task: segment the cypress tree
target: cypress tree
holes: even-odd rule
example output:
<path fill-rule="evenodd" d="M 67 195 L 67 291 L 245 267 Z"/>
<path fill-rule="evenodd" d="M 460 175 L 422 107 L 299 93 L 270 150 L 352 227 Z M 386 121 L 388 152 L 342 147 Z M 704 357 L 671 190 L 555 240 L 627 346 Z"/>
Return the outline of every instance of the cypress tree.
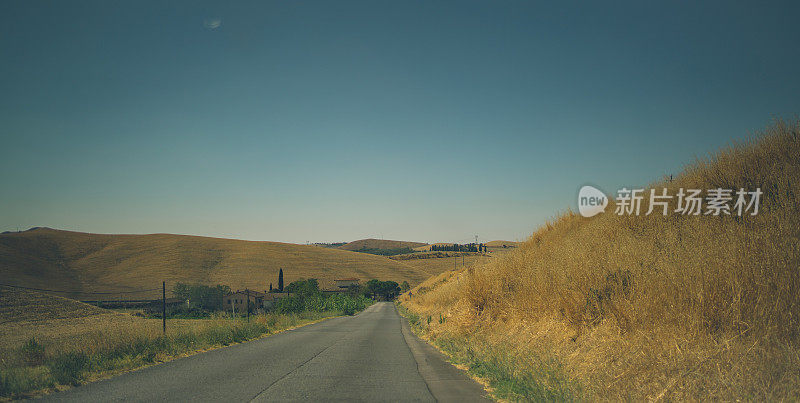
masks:
<path fill-rule="evenodd" d="M 281 267 L 279 272 L 278 283 L 278 290 L 279 292 L 283 292 L 284 286 L 283 272 Z"/>

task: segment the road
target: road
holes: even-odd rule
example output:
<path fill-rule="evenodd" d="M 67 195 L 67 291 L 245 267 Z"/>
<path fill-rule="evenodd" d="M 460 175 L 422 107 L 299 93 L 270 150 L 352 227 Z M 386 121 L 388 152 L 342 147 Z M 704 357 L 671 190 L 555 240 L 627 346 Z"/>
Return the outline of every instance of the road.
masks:
<path fill-rule="evenodd" d="M 356 316 L 335 318 L 256 340 L 190 356 L 45 396 L 44 401 L 223 401 L 227 402 L 264 401 L 451 401 L 465 402 L 485 400 L 483 388 L 461 371 L 446 362 L 440 353 L 411 333 L 405 320 L 400 317 L 393 303 L 381 302 L 373 305 Z"/>

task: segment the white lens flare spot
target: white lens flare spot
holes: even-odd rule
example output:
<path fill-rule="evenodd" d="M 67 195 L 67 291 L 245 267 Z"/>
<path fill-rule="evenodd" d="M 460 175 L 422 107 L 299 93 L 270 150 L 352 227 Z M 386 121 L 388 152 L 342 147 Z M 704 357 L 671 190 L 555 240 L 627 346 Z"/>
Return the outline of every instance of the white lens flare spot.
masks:
<path fill-rule="evenodd" d="M 214 30 L 220 27 L 221 25 L 221 19 L 217 18 L 213 18 L 209 19 L 204 20 L 204 27 L 210 30 Z"/>

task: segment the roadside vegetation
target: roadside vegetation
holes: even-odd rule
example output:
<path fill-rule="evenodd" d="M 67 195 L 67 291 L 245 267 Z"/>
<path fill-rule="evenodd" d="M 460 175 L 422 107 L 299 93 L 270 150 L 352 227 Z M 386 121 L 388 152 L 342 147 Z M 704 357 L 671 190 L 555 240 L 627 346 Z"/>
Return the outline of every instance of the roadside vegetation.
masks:
<path fill-rule="evenodd" d="M 471 375 L 490 385 L 492 394 L 495 398 L 507 401 L 531 400 L 536 401 L 576 401 L 581 395 L 581 385 L 569 378 L 556 359 L 543 359 L 535 354 L 527 355 L 501 344 L 493 343 L 481 335 L 470 337 L 451 333 L 441 334 L 432 337 L 431 326 L 443 325 L 446 320 L 443 316 L 434 317 L 430 315 L 421 316 L 398 303 L 398 310 L 402 316 L 406 317 L 414 333 L 431 343 L 448 356 L 452 363 L 466 368 Z"/>
<path fill-rule="evenodd" d="M 11 289 L 2 289 L 2 299 L 9 302 L 2 312 L 2 334 L 21 333 L 27 335 L 26 339 L 4 336 L 0 342 L 0 399 L 28 397 L 94 380 L 201 351 L 250 340 L 333 316 L 353 315 L 371 305 L 373 293 L 389 291 L 368 285 L 345 293 L 325 295 L 318 288 L 316 279 L 294 281 L 286 288 L 293 296 L 281 299 L 269 312 L 254 312 L 249 317 L 241 313 L 234 315 L 218 310 L 222 296 L 229 291 L 228 287 L 177 284 L 173 292 L 180 298 L 189 299 L 190 303 L 169 311 L 166 334 L 162 334 L 160 318 L 148 310 L 127 310 L 123 313 L 98 308 L 69 299 Z M 399 288 L 395 282 L 380 282 L 375 280 L 376 284 L 392 283 L 399 294 Z M 19 310 L 28 305 L 27 313 Z"/>
<path fill-rule="evenodd" d="M 232 318 L 221 315 L 209 319 L 169 321 L 167 335 L 161 335 L 160 320 L 145 319 L 127 324 L 122 327 L 101 327 L 87 330 L 78 337 L 44 343 L 33 336 L 17 348 L 3 348 L 3 359 L 0 363 L 0 398 L 20 398 L 79 384 L 200 351 L 242 342 L 337 315 L 341 312 L 324 312 L 279 313 L 251 316 L 249 322 L 243 318 Z"/>
<path fill-rule="evenodd" d="M 366 297 L 359 287 L 354 287 L 347 293 L 338 293 L 330 295 L 324 294 L 319 288 L 317 279 L 302 279 L 291 283 L 286 287 L 286 291 L 292 295 L 279 301 L 275 308 L 275 312 L 286 313 L 338 311 L 346 315 L 352 315 L 364 309 L 372 303 L 372 299 Z"/>
<path fill-rule="evenodd" d="M 679 188 L 763 190 L 758 214 L 738 216 L 616 215 L 613 197 L 604 214 L 586 219 L 569 211 L 541 228 L 514 250 L 481 264 L 436 275 L 399 298 L 418 332 L 471 369 L 473 374 L 487 379 L 499 397 L 514 400 L 562 399 L 617 400 L 800 400 L 800 166 L 800 124 L 778 121 L 752 140 L 731 145 L 711 157 L 694 162 L 679 175 L 650 185 L 675 195 Z"/>

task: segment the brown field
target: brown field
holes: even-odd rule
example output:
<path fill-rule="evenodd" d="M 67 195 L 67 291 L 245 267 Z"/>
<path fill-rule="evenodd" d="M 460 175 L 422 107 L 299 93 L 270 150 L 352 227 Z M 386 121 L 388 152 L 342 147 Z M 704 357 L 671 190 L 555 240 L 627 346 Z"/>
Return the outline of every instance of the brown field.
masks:
<path fill-rule="evenodd" d="M 492 241 L 485 243 L 488 249 L 496 248 L 501 248 L 499 249 L 508 248 L 514 248 L 520 245 L 522 243 L 518 242 L 498 240 L 494 240 L 496 241 Z"/>
<path fill-rule="evenodd" d="M 426 252 L 415 252 L 395 255 L 389 256 L 390 259 L 394 260 L 398 260 L 405 261 L 403 260 L 424 259 L 451 258 L 464 256 L 468 256 L 479 255 L 479 252 L 461 252 L 439 251 L 428 251 Z"/>
<path fill-rule="evenodd" d="M 127 328 L 147 326 L 151 321 L 153 330 L 160 330 L 161 320 L 149 320 L 100 308 L 73 300 L 52 295 L 7 287 L 0 287 L 0 351 L 14 350 L 33 336 L 40 342 L 57 343 L 81 337 L 101 329 Z"/>
<path fill-rule="evenodd" d="M 353 251 L 358 251 L 364 249 L 393 249 L 408 248 L 412 249 L 426 245 L 425 243 L 405 241 L 386 240 L 378 239 L 364 239 L 350 242 L 337 248 L 339 249 Z"/>
<path fill-rule="evenodd" d="M 372 278 L 417 284 L 430 275 L 426 272 L 386 257 L 312 246 L 272 242 L 261 242 L 165 234 L 143 235 L 107 235 L 82 233 L 41 228 L 17 233 L 0 234 L 0 283 L 48 289 L 68 290 L 74 293 L 63 295 L 77 299 L 130 299 L 159 297 L 160 291 L 98 297 L 87 294 L 91 292 L 121 292 L 159 288 L 163 280 L 170 287 L 177 282 L 228 285 L 234 289 L 266 290 L 271 282 L 277 286 L 278 270 L 283 267 L 286 284 L 300 278 L 318 278 L 322 287 L 332 286 L 334 277 L 355 277 L 365 281 Z"/>
<path fill-rule="evenodd" d="M 485 264 L 447 272 L 430 279 L 401 298 L 402 304 L 419 317 L 427 317 L 426 336 L 467 352 L 472 361 L 485 363 L 509 399 L 582 397 L 591 400 L 800 400 L 800 199 L 800 124 L 777 122 L 757 138 L 725 148 L 713 157 L 690 164 L 674 181 L 654 183 L 651 188 L 667 187 L 673 196 L 679 188 L 761 188 L 763 193 L 758 216 L 684 216 L 678 215 L 616 216 L 613 201 L 604 214 L 587 219 L 570 212 L 541 228 L 516 249 Z"/>
<path fill-rule="evenodd" d="M 403 260 L 402 263 L 426 273 L 430 276 L 435 276 L 441 273 L 464 267 L 470 267 L 478 263 L 485 263 L 494 258 L 490 255 L 470 254 L 466 254 L 456 257 L 435 258 L 425 259 L 413 259 Z"/>

